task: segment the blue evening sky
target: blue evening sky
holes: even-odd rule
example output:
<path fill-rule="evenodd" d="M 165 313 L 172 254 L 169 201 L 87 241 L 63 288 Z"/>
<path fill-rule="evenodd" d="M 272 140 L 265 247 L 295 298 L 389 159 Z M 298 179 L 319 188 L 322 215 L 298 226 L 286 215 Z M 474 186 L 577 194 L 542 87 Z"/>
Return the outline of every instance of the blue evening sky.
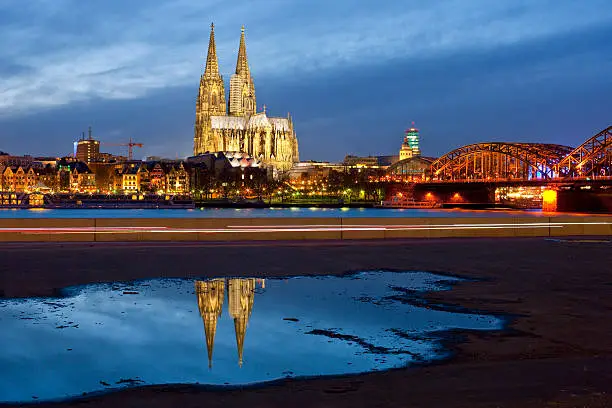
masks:
<path fill-rule="evenodd" d="M 549 142 L 575 145 L 612 123 L 612 2 L 608 0 L 387 0 L 383 1 L 315 0 L 89 0 L 1 0 L 0 5 L 0 149 L 15 154 L 58 155 L 71 153 L 73 140 L 91 124 L 97 138 L 114 144 L 132 137 L 146 145 L 135 154 L 185 157 L 191 154 L 196 94 L 206 55 L 210 23 L 214 20 L 221 69 L 227 83 L 234 68 L 241 24 L 246 26 L 248 56 L 255 81 L 258 106 L 267 105 L 269 114 L 293 115 L 303 160 L 341 160 L 345 154 L 395 154 L 399 148 L 404 130 L 413 120 L 421 130 L 423 155 L 437 156 L 463 144 L 489 140 Z M 121 153 L 121 148 L 109 147 L 103 150 Z"/>

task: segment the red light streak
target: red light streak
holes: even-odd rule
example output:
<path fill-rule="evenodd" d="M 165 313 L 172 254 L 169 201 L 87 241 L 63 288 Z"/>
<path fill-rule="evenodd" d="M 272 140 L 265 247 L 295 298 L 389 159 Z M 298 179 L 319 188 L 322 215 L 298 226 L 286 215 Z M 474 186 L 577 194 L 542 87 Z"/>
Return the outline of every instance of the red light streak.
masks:
<path fill-rule="evenodd" d="M 142 227 L 74 227 L 9 228 L 0 228 L 0 233 L 13 233 L 27 235 L 51 234 L 56 235 L 79 234 L 122 234 L 155 233 L 194 234 L 198 233 L 209 234 L 240 233 L 248 234 L 257 233 L 284 232 L 339 232 L 362 231 L 400 231 L 423 230 L 462 230 L 495 229 L 528 229 L 561 228 L 573 226 L 598 225 L 612 225 L 612 222 L 569 222 L 563 223 L 549 222 L 517 223 L 494 223 L 480 224 L 476 223 L 425 225 L 407 225 L 387 224 L 365 225 L 361 224 L 329 225 L 322 224 L 304 225 L 271 225 L 263 226 L 229 225 L 224 228 L 174 228 L 162 226 Z"/>

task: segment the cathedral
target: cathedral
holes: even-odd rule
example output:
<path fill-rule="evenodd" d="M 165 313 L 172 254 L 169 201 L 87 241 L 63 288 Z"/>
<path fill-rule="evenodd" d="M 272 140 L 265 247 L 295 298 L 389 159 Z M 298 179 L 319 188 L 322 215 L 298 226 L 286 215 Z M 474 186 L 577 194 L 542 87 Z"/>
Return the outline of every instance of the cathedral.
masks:
<path fill-rule="evenodd" d="M 238 365 L 242 368 L 244 344 L 247 327 L 253 308 L 256 284 L 256 279 L 252 278 L 245 279 L 228 279 L 226 284 L 226 279 L 216 279 L 195 282 L 195 289 L 198 301 L 198 307 L 204 324 L 209 368 L 212 368 L 213 351 L 218 319 L 221 317 L 226 287 L 227 287 L 229 314 L 234 323 L 235 336 L 238 353 Z M 265 280 L 261 278 L 260 283 L 265 289 Z"/>
<path fill-rule="evenodd" d="M 197 99 L 194 138 L 194 155 L 210 152 L 238 152 L 247 154 L 260 161 L 263 165 L 282 171 L 288 170 L 299 160 L 298 145 L 291 116 L 283 117 L 272 117 L 267 115 L 265 105 L 261 112 L 257 112 L 254 81 L 251 75 L 247 57 L 244 28 L 241 33 L 236 68 L 230 80 L 229 100 L 227 104 L 223 78 L 219 71 L 213 24 L 211 30 L 205 72 L 201 77 L 199 91 Z"/>

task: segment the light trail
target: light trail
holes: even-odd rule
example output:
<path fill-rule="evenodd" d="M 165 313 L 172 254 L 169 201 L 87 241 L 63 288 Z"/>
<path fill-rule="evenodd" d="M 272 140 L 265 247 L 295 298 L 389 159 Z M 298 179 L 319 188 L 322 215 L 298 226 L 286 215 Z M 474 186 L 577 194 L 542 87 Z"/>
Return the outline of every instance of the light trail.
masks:
<path fill-rule="evenodd" d="M 13 233 L 27 235 L 39 235 L 43 234 L 56 235 L 81 234 L 136 234 L 140 233 L 173 234 L 225 234 L 229 233 L 248 234 L 255 234 L 297 232 L 313 233 L 328 232 L 366 232 L 403 231 L 452 230 L 477 230 L 500 229 L 531 229 L 564 228 L 574 226 L 603 225 L 612 226 L 612 222 L 570 222 L 566 223 L 546 222 L 537 222 L 533 223 L 494 223 L 480 224 L 474 223 L 458 224 L 418 225 L 379 224 L 371 225 L 354 224 L 344 225 L 323 225 L 319 224 L 307 225 L 265 225 L 261 226 L 229 225 L 223 228 L 174 228 L 162 226 L 140 227 L 50 227 L 13 228 L 9 227 L 0 228 L 0 233 L 9 234 Z"/>

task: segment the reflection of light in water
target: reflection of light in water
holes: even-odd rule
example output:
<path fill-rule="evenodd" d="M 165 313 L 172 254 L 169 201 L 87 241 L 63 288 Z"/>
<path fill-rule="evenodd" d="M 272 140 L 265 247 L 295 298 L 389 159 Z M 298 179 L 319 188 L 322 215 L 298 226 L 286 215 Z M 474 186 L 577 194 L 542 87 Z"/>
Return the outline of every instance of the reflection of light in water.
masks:
<path fill-rule="evenodd" d="M 456 279 L 421 272 L 411 273 L 367 272 L 345 277 L 299 277 L 281 280 L 239 279 L 222 278 L 198 281 L 179 279 L 157 279 L 127 283 L 99 284 L 65 289 L 63 297 L 51 299 L 0 300 L 0 367 L 0 402 L 42 400 L 64 398 L 117 387 L 162 384 L 251 384 L 294 376 L 334 375 L 358 373 L 404 366 L 417 361 L 426 362 L 444 357 L 446 352 L 430 333 L 448 329 L 494 330 L 501 328 L 503 322 L 492 316 L 424 309 L 413 293 L 442 289 Z M 255 296 L 258 304 L 253 313 Z"/>
<path fill-rule="evenodd" d="M 195 281 L 196 295 L 198 299 L 198 306 L 204 324 L 209 364 L 209 368 L 212 368 L 212 359 L 214 344 L 214 340 L 217 327 L 217 321 L 221 313 L 224 300 L 225 279 L 214 279 L 209 281 Z"/>
<path fill-rule="evenodd" d="M 238 354 L 238 364 L 242 368 L 244 343 L 248 322 L 252 312 L 255 293 L 256 283 L 260 283 L 262 288 L 265 288 L 265 279 L 247 278 L 249 279 L 228 279 L 226 284 L 226 279 L 215 279 L 195 282 L 196 293 L 198 300 L 198 307 L 204 323 L 209 365 L 212 369 L 214 341 L 217 328 L 217 321 L 221 314 L 224 301 L 225 288 L 227 287 L 228 308 L 229 314 L 233 320 Z"/>

